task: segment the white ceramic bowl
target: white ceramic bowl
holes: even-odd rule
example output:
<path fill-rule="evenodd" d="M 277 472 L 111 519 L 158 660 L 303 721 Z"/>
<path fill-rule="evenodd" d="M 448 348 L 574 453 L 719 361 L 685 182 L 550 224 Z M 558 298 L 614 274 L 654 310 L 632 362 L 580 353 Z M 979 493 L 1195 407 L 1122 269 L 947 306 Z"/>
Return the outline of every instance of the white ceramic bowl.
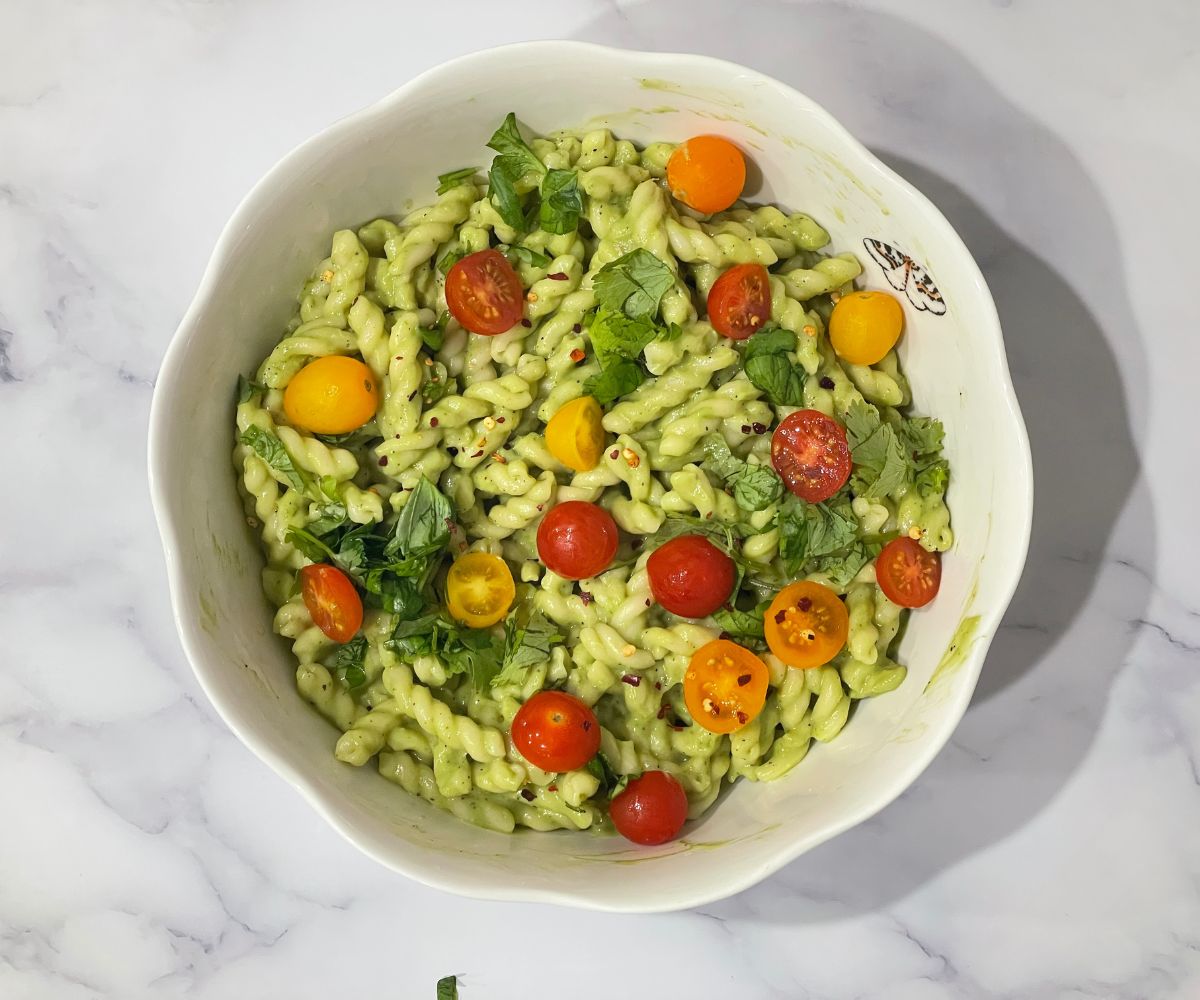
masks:
<path fill-rule="evenodd" d="M 924 197 L 882 164 L 814 102 L 775 80 L 739 66 L 704 57 L 623 51 L 580 43 L 537 42 L 478 52 L 433 69 L 372 106 L 332 126 L 287 156 L 252 190 L 224 230 L 193 302 L 166 354 L 155 392 L 150 429 L 150 478 L 180 637 L 200 683 L 228 724 L 253 751 L 295 786 L 336 829 L 379 862 L 422 882 L 467 895 L 631 911 L 671 910 L 701 904 L 747 888 L 808 849 L 875 814 L 911 784 L 947 741 L 968 704 L 988 647 L 1019 579 L 1031 525 L 1032 477 L 1027 438 L 1011 384 L 995 308 L 979 269 L 948 222 Z M 931 607 L 913 615 L 899 651 L 910 675 L 897 692 L 858 704 L 847 729 L 777 783 L 741 782 L 679 841 L 652 850 L 582 833 L 500 835 L 473 828 L 386 783 L 372 768 L 349 768 L 333 759 L 334 731 L 296 695 L 291 651 L 271 631 L 271 609 L 260 591 L 258 547 L 244 520 L 231 461 L 235 377 L 254 368 L 282 333 L 303 277 L 326 252 L 331 232 L 432 199 L 432 178 L 451 167 L 489 162 L 483 143 L 510 109 L 534 131 L 603 125 L 640 144 L 716 130 L 741 144 L 754 163 L 745 198 L 808 212 L 830 230 L 834 248 L 860 254 L 867 285 L 883 287 L 888 250 L 868 255 L 863 239 L 878 239 L 926 268 L 944 297 L 944 313 L 916 288 L 919 271 L 908 275 L 905 334 L 900 351 L 919 408 L 944 420 L 953 475 L 949 497 L 957 543 L 945 559 L 941 593 Z M 890 275 L 903 287 L 906 266 L 898 256 Z"/>

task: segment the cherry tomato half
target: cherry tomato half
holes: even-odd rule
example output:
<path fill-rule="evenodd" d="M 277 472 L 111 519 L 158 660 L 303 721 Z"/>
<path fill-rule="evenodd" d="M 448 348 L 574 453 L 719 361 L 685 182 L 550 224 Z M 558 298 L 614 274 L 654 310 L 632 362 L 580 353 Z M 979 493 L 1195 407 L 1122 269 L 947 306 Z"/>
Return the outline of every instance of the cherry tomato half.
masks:
<path fill-rule="evenodd" d="M 784 587 L 776 596 L 764 617 L 764 634 L 771 652 L 789 666 L 799 668 L 814 668 L 829 663 L 845 645 L 848 635 L 848 613 L 844 604 L 830 588 L 813 581 L 799 581 Z"/>
<path fill-rule="evenodd" d="M 598 465 L 602 455 L 605 440 L 601 409 L 596 399 L 590 396 L 582 396 L 567 403 L 556 412 L 546 425 L 544 437 L 548 449 L 554 457 L 574 471 L 583 472 L 591 470 Z"/>
<path fill-rule="evenodd" d="M 831 345 L 839 356 L 850 363 L 860 365 L 873 365 L 882 360 L 898 341 L 903 328 L 903 311 L 898 299 L 887 292 L 863 290 L 843 295 L 834 307 L 829 320 L 828 329 Z"/>
<path fill-rule="evenodd" d="M 349 577 L 335 566 L 321 563 L 304 566 L 299 572 L 303 601 L 314 622 L 327 637 L 339 643 L 348 642 L 359 630 L 363 621 L 363 606 L 358 593 Z"/>
<path fill-rule="evenodd" d="M 379 393 L 374 376 L 366 364 L 354 358 L 336 355 L 313 359 L 293 376 L 285 389 L 283 403 L 284 411 L 290 423 L 301 429 L 320 434 L 343 434 L 357 429 L 374 417 L 379 401 Z"/>
<path fill-rule="evenodd" d="M 724 272 L 711 287 L 707 300 L 708 320 L 718 333 L 736 340 L 747 339 L 770 319 L 771 298 L 767 268 L 759 263 L 748 263 L 735 266 Z"/>
<path fill-rule="evenodd" d="M 737 730 L 754 719 L 764 707 L 769 681 L 769 668 L 754 652 L 729 640 L 718 639 L 704 645 L 694 653 L 685 674 L 683 685 L 686 706 L 695 723 L 713 733 L 727 733 Z"/>
<path fill-rule="evenodd" d="M 538 555 L 545 566 L 560 577 L 572 580 L 586 579 L 597 575 L 609 566 L 616 554 L 619 538 L 617 525 L 609 513 L 596 505 L 585 501 L 569 501 L 555 505 L 543 518 L 537 532 Z"/>
<path fill-rule="evenodd" d="M 472 628 L 484 628 L 493 625 L 506 615 L 515 597 L 515 584 L 509 567 L 500 556 L 483 552 L 468 552 L 454 561 L 447 575 L 447 605 L 452 617 Z"/>
<path fill-rule="evenodd" d="M 599 723 L 591 709 L 580 699 L 564 691 L 539 691 L 521 706 L 512 722 L 511 735 L 513 744 L 527 761 L 546 771 L 563 772 L 578 769 L 587 764 L 599 749 L 601 736 Z"/>
<path fill-rule="evenodd" d="M 850 451 L 845 432 L 838 422 L 816 410 L 799 410 L 786 417 L 775 430 L 771 441 L 772 464 L 790 490 L 799 497 L 811 503 L 827 500 L 839 491 L 849 478 L 852 466 Z"/>
<path fill-rule="evenodd" d="M 454 264 L 446 276 L 445 293 L 448 309 L 455 319 L 466 329 L 478 334 L 491 336 L 506 332 L 522 319 L 524 297 L 520 279 L 506 258 L 496 249 L 486 249 L 466 256 Z"/>
<path fill-rule="evenodd" d="M 685 791 L 679 781 L 666 772 L 654 770 L 646 772 L 631 781 L 610 803 L 609 813 L 618 832 L 632 842 L 644 845 L 662 844 L 676 837 L 687 818 L 688 802 Z"/>
<path fill-rule="evenodd" d="M 941 570 L 939 554 L 927 550 L 911 537 L 902 536 L 887 544 L 879 554 L 876 564 L 877 581 L 885 596 L 894 603 L 903 607 L 914 608 L 922 607 L 932 601 L 939 589 Z"/>
<path fill-rule="evenodd" d="M 686 618 L 701 618 L 713 613 L 728 600 L 736 579 L 736 568 L 732 559 L 707 539 L 698 535 L 683 535 L 665 543 L 653 552 L 646 563 L 650 587 L 656 601 L 668 611 Z"/>
<path fill-rule="evenodd" d="M 701 135 L 689 139 L 676 148 L 669 159 L 667 167 L 667 183 L 673 197 L 701 213 L 710 214 L 728 209 L 739 198 L 745 183 L 746 170 L 744 156 L 733 143 L 719 136 Z"/>

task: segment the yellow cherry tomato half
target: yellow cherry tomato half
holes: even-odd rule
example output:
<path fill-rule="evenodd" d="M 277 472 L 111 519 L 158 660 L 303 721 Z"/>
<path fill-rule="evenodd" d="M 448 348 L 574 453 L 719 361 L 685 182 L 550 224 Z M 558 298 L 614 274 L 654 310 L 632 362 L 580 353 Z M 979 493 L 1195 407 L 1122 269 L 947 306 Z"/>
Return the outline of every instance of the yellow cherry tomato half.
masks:
<path fill-rule="evenodd" d="M 844 604 L 830 588 L 813 581 L 799 581 L 784 587 L 776 596 L 764 617 L 764 634 L 771 652 L 790 667 L 803 668 L 820 667 L 832 660 L 845 645 L 848 635 L 848 613 Z"/>
<path fill-rule="evenodd" d="M 852 292 L 841 297 L 833 309 L 829 322 L 830 341 L 836 353 L 850 364 L 869 365 L 878 363 L 897 343 L 903 329 L 903 311 L 897 298 L 886 292 L 865 290 Z"/>
<path fill-rule="evenodd" d="M 333 355 L 312 360 L 290 380 L 284 394 L 284 410 L 289 422 L 301 429 L 320 434 L 341 434 L 356 430 L 375 416 L 379 400 L 379 390 L 372 372 L 362 361 L 349 357 Z"/>
<path fill-rule="evenodd" d="M 684 697 L 688 710 L 696 724 L 713 733 L 729 733 L 742 727 L 755 718 L 764 707 L 769 681 L 769 670 L 765 663 L 751 651 L 731 641 L 718 639 L 699 648 L 693 655 L 684 677 Z"/>
<path fill-rule="evenodd" d="M 728 209 L 741 195 L 745 183 L 746 171 L 745 160 L 740 150 L 732 142 L 719 136 L 702 135 L 688 139 L 674 150 L 667 164 L 667 184 L 674 198 L 701 213 L 710 214 Z"/>
<path fill-rule="evenodd" d="M 545 435 L 546 445 L 554 457 L 572 470 L 583 472 L 593 469 L 599 462 L 604 448 L 604 430 L 601 422 L 602 414 L 598 403 L 592 396 L 583 396 L 567 403 L 556 412 L 546 426 Z"/>
<path fill-rule="evenodd" d="M 447 605 L 451 616 L 471 628 L 484 628 L 495 624 L 507 614 L 515 598 L 515 584 L 507 564 L 499 556 L 482 552 L 471 552 L 460 557 L 452 565 L 447 576 Z"/>

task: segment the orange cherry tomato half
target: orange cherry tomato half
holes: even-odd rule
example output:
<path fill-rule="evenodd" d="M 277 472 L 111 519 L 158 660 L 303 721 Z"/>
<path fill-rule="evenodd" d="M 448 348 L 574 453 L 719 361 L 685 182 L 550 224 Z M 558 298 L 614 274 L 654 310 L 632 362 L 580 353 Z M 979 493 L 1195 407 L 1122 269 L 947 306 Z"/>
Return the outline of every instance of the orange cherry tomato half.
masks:
<path fill-rule="evenodd" d="M 556 459 L 574 471 L 585 472 L 595 468 L 601 459 L 605 438 L 600 407 L 596 399 L 590 396 L 582 396 L 563 405 L 547 423 L 544 436 L 547 448 Z"/>
<path fill-rule="evenodd" d="M 771 652 L 790 667 L 811 668 L 822 666 L 834 658 L 846 644 L 849 628 L 848 613 L 844 604 L 831 589 L 813 581 L 799 581 L 786 586 L 776 596 L 764 617 L 764 634 Z"/>
<path fill-rule="evenodd" d="M 379 401 L 379 393 L 373 373 L 362 361 L 349 357 L 333 355 L 312 360 L 291 378 L 285 390 L 283 404 L 285 414 L 292 426 L 318 434 L 343 434 L 357 429 L 374 417 Z"/>
<path fill-rule="evenodd" d="M 466 256 L 454 264 L 446 276 L 445 293 L 448 310 L 465 329 L 478 334 L 492 336 L 506 332 L 522 319 L 524 296 L 520 280 L 508 260 L 496 249 L 487 249 Z"/>
<path fill-rule="evenodd" d="M 511 572 L 503 558 L 490 553 L 480 552 L 468 552 L 456 559 L 449 569 L 446 582 L 447 607 L 453 618 L 475 629 L 489 627 L 502 619 L 508 612 L 515 598 L 515 585 Z"/>
<path fill-rule="evenodd" d="M 666 772 L 656 770 L 645 772 L 633 780 L 610 802 L 609 813 L 618 832 L 632 842 L 644 845 L 657 845 L 675 839 L 687 818 L 688 804 L 686 793 L 678 780 Z"/>
<path fill-rule="evenodd" d="M 792 413 L 782 421 L 773 434 L 771 446 L 772 464 L 792 493 L 811 503 L 827 500 L 839 491 L 849 478 L 852 467 L 851 454 L 844 429 L 838 422 L 816 410 L 800 410 Z"/>
<path fill-rule="evenodd" d="M 669 159 L 667 167 L 667 183 L 672 194 L 676 199 L 701 213 L 710 214 L 728 209 L 740 196 L 745 183 L 746 170 L 744 158 L 738 147 L 728 140 L 718 136 L 700 135 L 689 139 L 676 148 Z"/>
<path fill-rule="evenodd" d="M 686 618 L 702 618 L 714 612 L 728 600 L 736 580 L 736 567 L 732 559 L 706 538 L 696 535 L 682 535 L 663 544 L 651 554 L 646 563 L 650 587 L 656 601 L 668 611 Z"/>
<path fill-rule="evenodd" d="M 619 541 L 618 527 L 610 514 L 600 506 L 584 501 L 569 501 L 555 505 L 543 518 L 538 528 L 536 539 L 539 558 L 548 569 L 564 579 L 577 580 L 591 578 L 604 571 L 615 557 Z"/>
<path fill-rule="evenodd" d="M 898 299 L 889 293 L 880 291 L 861 290 L 844 295 L 838 300 L 830 316 L 828 329 L 831 345 L 838 356 L 855 365 L 872 365 L 881 361 L 899 340 L 903 327 L 903 311 Z"/>
<path fill-rule="evenodd" d="M 546 771 L 563 772 L 578 769 L 587 764 L 599 749 L 601 736 L 599 723 L 591 709 L 580 699 L 565 692 L 548 690 L 538 692 L 522 705 L 511 723 L 512 743 L 527 761 Z"/>
<path fill-rule="evenodd" d="M 710 323 L 718 333 L 736 340 L 747 339 L 770 320 L 771 296 L 767 269 L 761 264 L 749 263 L 735 266 L 724 272 L 711 287 L 707 300 L 707 310 Z"/>
<path fill-rule="evenodd" d="M 737 730 L 755 718 L 764 707 L 769 681 L 768 666 L 751 651 L 729 640 L 718 639 L 704 645 L 693 654 L 683 681 L 685 703 L 696 724 L 713 733 L 727 733 Z"/>
<path fill-rule="evenodd" d="M 336 567 L 322 563 L 304 566 L 299 572 L 303 601 L 313 621 L 327 637 L 339 643 L 346 643 L 359 631 L 363 621 L 363 606 L 358 593 L 349 577 Z"/>
<path fill-rule="evenodd" d="M 903 607 L 914 608 L 922 607 L 932 601 L 940 587 L 941 566 L 939 554 L 927 550 L 911 537 L 902 536 L 887 544 L 879 554 L 876 564 L 877 581 L 885 596 L 894 603 Z"/>

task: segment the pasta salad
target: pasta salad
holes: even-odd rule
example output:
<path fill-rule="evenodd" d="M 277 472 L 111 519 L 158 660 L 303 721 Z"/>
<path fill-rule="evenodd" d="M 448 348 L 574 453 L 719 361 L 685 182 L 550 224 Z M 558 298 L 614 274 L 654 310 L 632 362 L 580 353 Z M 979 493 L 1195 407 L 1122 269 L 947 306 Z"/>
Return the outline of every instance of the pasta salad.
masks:
<path fill-rule="evenodd" d="M 899 300 L 885 291 L 855 289 L 862 267 L 852 254 L 831 252 L 828 234 L 812 217 L 740 201 L 746 173 L 742 151 L 719 135 L 639 147 L 602 129 L 525 139 L 511 113 L 487 144 L 496 153 L 486 172 L 468 166 L 439 176 L 436 200 L 397 221 L 384 217 L 333 235 L 331 249 L 302 287 L 296 316 L 253 377 L 239 382 L 235 456 L 249 521 L 261 539 L 275 631 L 292 643 L 298 692 L 340 731 L 334 753 L 351 767 L 373 762 L 389 781 L 462 819 L 496 831 L 612 828 L 638 844 L 662 844 L 710 807 L 728 782 L 777 780 L 844 728 L 856 701 L 895 690 L 907 672 L 890 654 L 905 615 L 934 599 L 951 533 L 940 422 L 914 413 L 895 349 L 905 322 Z"/>

